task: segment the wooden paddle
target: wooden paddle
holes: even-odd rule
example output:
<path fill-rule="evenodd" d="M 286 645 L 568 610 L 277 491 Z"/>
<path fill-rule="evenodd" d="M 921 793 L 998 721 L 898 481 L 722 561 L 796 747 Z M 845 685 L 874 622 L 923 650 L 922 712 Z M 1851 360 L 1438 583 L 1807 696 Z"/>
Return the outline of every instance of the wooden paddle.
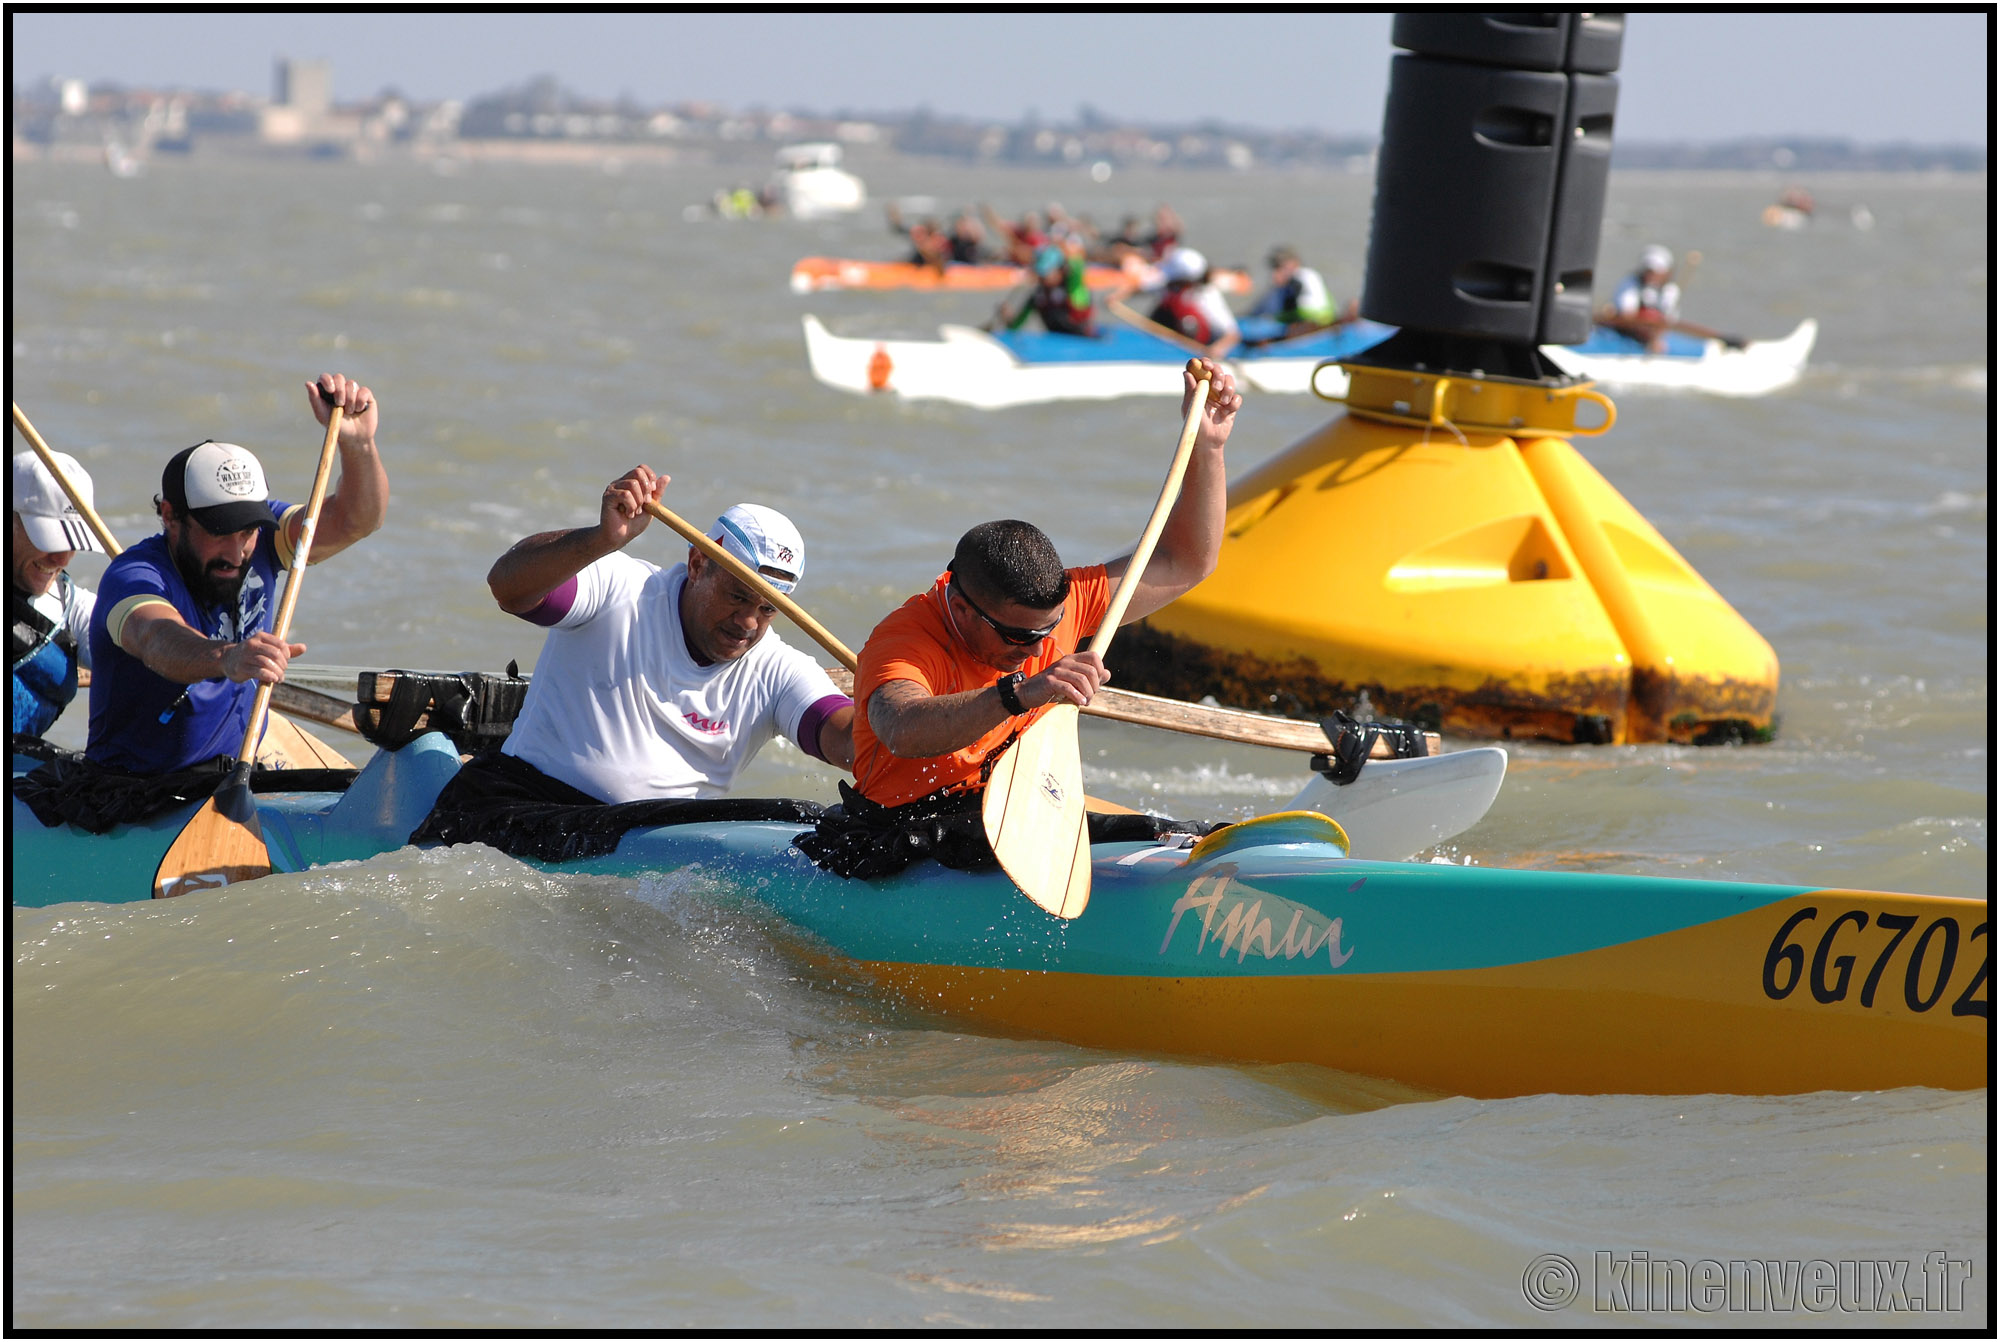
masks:
<path fill-rule="evenodd" d="M 858 658 L 841 641 L 766 579 L 701 531 L 656 501 L 647 501 L 644 506 L 647 512 L 680 534 L 705 555 L 777 608 L 851 672 L 858 668 Z"/>
<path fill-rule="evenodd" d="M 1181 332 L 1156 321 L 1138 312 L 1117 298 L 1109 298 L 1106 303 L 1107 308 L 1115 315 L 1137 330 L 1174 344 L 1199 357 L 1208 357 L 1206 346 Z"/>
<path fill-rule="evenodd" d="M 1332 745 L 1323 729 L 1315 722 L 1189 702 L 1130 691 L 1108 685 L 1100 688 L 1081 713 L 1129 724 L 1241 744 L 1314 754 L 1327 752 Z M 1396 758 L 1395 746 L 1383 737 L 1376 742 L 1371 758 Z M 829 673 L 837 689 L 852 694 L 853 676 L 834 670 Z M 1442 753 L 1441 738 L 1437 732 L 1424 733 L 1428 756 Z"/>
<path fill-rule="evenodd" d="M 14 422 L 50 473 L 74 504 L 99 541 L 107 555 L 116 556 L 123 551 L 101 519 L 58 465 L 51 451 L 17 404 L 9 401 Z"/>
<path fill-rule="evenodd" d="M 163 857 L 154 876 L 153 898 L 163 898 L 263 877 L 272 871 L 269 853 L 263 841 L 249 782 L 262 729 L 272 698 L 273 684 L 259 685 L 236 764 L 220 788 L 196 812 Z M 335 404 L 329 414 L 323 446 L 290 571 L 272 631 L 279 640 L 286 639 L 307 566 L 335 455 L 344 409 Z"/>
<path fill-rule="evenodd" d="M 1082 914 L 1090 895 L 1090 860 L 1080 756 L 1078 706 L 1063 702 L 1044 711 L 994 763 L 981 808 L 986 834 L 1003 869 L 1038 906 L 1063 919 Z M 1201 364 L 1192 361 L 1189 368 L 1199 379 L 1175 455 L 1157 501 L 1089 649 L 1102 656 L 1123 619 L 1177 497 L 1208 399 L 1210 382 Z"/>

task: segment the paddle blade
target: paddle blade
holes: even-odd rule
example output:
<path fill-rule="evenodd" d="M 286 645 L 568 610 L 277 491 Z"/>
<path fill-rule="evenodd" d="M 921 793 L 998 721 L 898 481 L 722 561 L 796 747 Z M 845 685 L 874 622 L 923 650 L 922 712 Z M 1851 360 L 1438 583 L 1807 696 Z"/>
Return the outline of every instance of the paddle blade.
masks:
<path fill-rule="evenodd" d="M 259 762 L 271 767 L 299 768 L 351 769 L 357 767 L 336 749 L 299 728 L 287 718 L 274 710 L 267 713 L 263 738 L 258 753 Z"/>
<path fill-rule="evenodd" d="M 1066 920 L 1082 914 L 1090 894 L 1090 859 L 1078 736 L 1078 708 L 1060 704 L 1030 726 L 998 760 L 986 787 L 982 812 L 986 834 L 1004 871 L 1039 907 Z"/>
<path fill-rule="evenodd" d="M 167 898 L 255 879 L 271 874 L 272 866 L 248 783 L 249 766 L 240 764 L 220 789 L 193 816 L 161 860 L 153 881 L 153 898 Z"/>

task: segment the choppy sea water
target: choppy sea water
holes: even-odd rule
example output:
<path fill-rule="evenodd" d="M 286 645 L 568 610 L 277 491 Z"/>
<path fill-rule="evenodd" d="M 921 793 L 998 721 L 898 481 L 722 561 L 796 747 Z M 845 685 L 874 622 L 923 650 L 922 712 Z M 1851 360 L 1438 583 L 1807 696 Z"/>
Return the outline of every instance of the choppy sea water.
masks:
<path fill-rule="evenodd" d="M 1974 1261 L 1954 1323 L 1988 1323 L 1989 1095 L 1915 1091 L 1787 1097 L 1449 1099 L 1316 1069 L 1233 1066 L 980 1036 L 811 978 L 781 936 L 699 882 L 546 876 L 496 855 L 413 852 L 162 904 L 13 911 L 13 1321 L 20 1326 L 1473 1326 L 1660 1322 L 1629 1293 L 1633 1259 L 1883 1262 Z M 119 537 L 142 537 L 165 456 L 210 435 L 258 450 L 281 496 L 303 497 L 318 442 L 299 383 L 326 369 L 357 374 L 379 393 L 395 502 L 384 532 L 312 573 L 296 624 L 313 662 L 487 668 L 535 658 L 537 633 L 491 607 L 482 573 L 522 533 L 587 521 L 603 483 L 639 459 L 675 476 L 668 502 L 692 518 L 750 497 L 789 511 L 810 540 L 803 603 L 849 643 L 938 571 L 963 527 L 993 515 L 1035 518 L 1076 561 L 1114 553 L 1142 523 L 1176 427 L 1166 400 L 981 411 L 845 397 L 810 380 L 797 323 L 810 310 L 842 329 L 913 335 L 986 313 L 978 296 L 791 295 L 784 277 L 801 254 L 896 255 L 875 214 L 833 224 L 684 222 L 726 175 L 703 169 L 226 163 L 193 159 L 125 180 L 75 166 L 14 165 L 10 390 L 52 445 L 84 460 Z M 1583 451 L 1776 647 L 1783 666 L 1778 740 L 1752 749 L 1512 747 L 1508 783 L 1489 817 L 1430 860 L 1990 896 L 1988 183 L 1983 179 L 1806 178 L 1824 210 L 1803 232 L 1761 227 L 1777 179 L 1657 175 L 1613 179 L 1601 275 L 1616 275 L 1648 240 L 1703 252 L 1685 298 L 1691 319 L 1767 337 L 1814 315 L 1823 333 L 1803 385 L 1758 402 L 1624 394 L 1617 428 Z M 1020 208 L 1054 199 L 1108 221 L 1170 199 L 1212 260 L 1253 263 L 1273 241 L 1299 245 L 1343 298 L 1358 291 L 1371 186 L 1367 176 L 990 174 L 904 162 L 868 167 L 871 192 Z M 1083 745 L 1093 792 L 1183 815 L 1240 816 L 1285 800 L 1304 779 L 1292 757 L 1088 722 Z M 1312 398 L 1262 397 L 1247 406 L 1230 449 L 1237 474 L 1324 422 Z M 778 746 L 754 766 L 752 790 L 832 799 L 831 775 Z M 1584 1300 L 1553 1314 L 1525 1303 L 1523 1273 L 1550 1252 L 1579 1265 Z M 1799 1310 L 1752 1319 L 1908 1325 L 1908 1310 Z M 1676 1321 L 1744 1323 L 1683 1307 Z"/>

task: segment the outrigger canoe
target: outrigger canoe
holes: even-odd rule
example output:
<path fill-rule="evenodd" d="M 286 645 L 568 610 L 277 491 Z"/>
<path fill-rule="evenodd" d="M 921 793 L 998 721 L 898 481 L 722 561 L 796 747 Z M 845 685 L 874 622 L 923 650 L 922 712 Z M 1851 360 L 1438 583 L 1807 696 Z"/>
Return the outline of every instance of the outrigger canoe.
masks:
<path fill-rule="evenodd" d="M 1186 348 L 1135 328 L 1112 327 L 1093 338 L 1026 330 L 994 333 L 957 325 L 942 325 L 937 341 L 837 336 L 809 314 L 802 321 L 813 376 L 829 386 L 858 393 L 894 393 L 908 399 L 938 399 L 983 409 L 1074 399 L 1109 399 L 1132 395 L 1179 395 Z M 1734 351 L 1719 342 L 1672 334 L 1665 354 L 1647 354 L 1637 342 L 1600 328 L 1580 347 L 1543 347 L 1559 367 L 1611 387 L 1642 387 L 1743 396 L 1765 395 L 1799 380 L 1816 335 L 1816 323 L 1808 319 L 1782 341 L 1752 342 Z M 1393 334 L 1394 328 L 1360 320 L 1341 327 L 1238 351 L 1226 361 L 1240 383 L 1261 392 L 1294 394 L 1312 390 L 1334 400 L 1346 395 L 1348 375 L 1327 361 L 1351 357 Z"/>
<path fill-rule="evenodd" d="M 1767 395 L 1799 381 L 1817 337 L 1817 322 L 1807 317 L 1785 338 L 1750 342 L 1735 350 L 1718 340 L 1669 331 L 1664 352 L 1650 354 L 1640 341 L 1603 327 L 1595 327 L 1588 341 L 1576 346 L 1546 346 L 1543 351 L 1564 371 L 1583 376 L 1610 390 L 1692 390 L 1718 395 L 1747 397 Z"/>
<path fill-rule="evenodd" d="M 803 328 L 813 376 L 830 386 L 859 393 L 893 392 L 909 399 L 938 399 L 985 409 L 1071 399 L 1111 399 L 1131 395 L 1179 395 L 1189 351 L 1169 341 L 1138 330 L 1114 327 L 1093 338 L 1027 330 L 993 333 L 956 325 L 942 326 L 938 341 L 866 339 L 833 335 L 815 316 L 806 315 Z M 1346 326 L 1256 348 L 1230 357 L 1228 365 L 1242 383 L 1261 391 L 1295 393 L 1309 389 L 1315 369 L 1330 360 L 1349 357 L 1389 336 L 1393 328 L 1357 321 Z M 1328 366 L 1319 376 L 1320 393 L 1335 396 L 1345 392 L 1347 378 L 1338 367 Z"/>
<path fill-rule="evenodd" d="M 1029 277 L 1024 267 L 1001 263 L 949 264 L 941 268 L 908 262 L 887 262 L 825 257 L 805 257 L 795 264 L 789 282 L 795 294 L 851 290 L 889 290 L 896 289 L 984 291 L 1007 290 L 1026 282 Z M 1086 286 L 1097 291 L 1109 290 L 1127 282 L 1128 274 L 1117 266 L 1091 265 L 1085 271 Z M 1226 293 L 1247 294 L 1252 290 L 1251 276 L 1241 270 L 1216 270 L 1212 281 Z"/>
<path fill-rule="evenodd" d="M 1243 822 L 1183 847 L 1125 842 L 1093 847 L 1093 897 L 1081 917 L 1063 922 L 1032 905 L 1002 873 L 968 874 L 924 864 L 866 886 L 818 870 L 793 845 L 797 823 L 731 822 L 633 831 L 612 854 L 563 865 L 563 870 L 624 875 L 679 873 L 722 907 L 774 919 L 781 938 L 815 971 L 980 1028 L 1119 1050 L 1324 1065 L 1440 1092 L 1492 1097 L 1536 1093 L 1788 1093 L 1923 1085 L 1967 1090 L 1987 1083 L 1991 941 L 1985 901 L 1857 891 L 1360 860 L 1350 856 L 1340 828 L 1322 816 L 1294 812 Z M 275 864 L 287 871 L 395 845 L 458 766 L 455 747 L 435 733 L 375 758 L 333 806 L 264 799 L 264 821 Z M 86 850 L 49 832 L 25 833 L 15 812 L 17 897 L 23 866 Z"/>

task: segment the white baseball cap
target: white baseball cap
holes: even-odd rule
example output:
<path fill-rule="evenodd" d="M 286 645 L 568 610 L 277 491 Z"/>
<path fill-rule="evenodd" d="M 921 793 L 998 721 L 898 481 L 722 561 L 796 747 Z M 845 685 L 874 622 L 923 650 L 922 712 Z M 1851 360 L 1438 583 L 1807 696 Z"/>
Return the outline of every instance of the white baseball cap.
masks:
<path fill-rule="evenodd" d="M 191 514 L 206 530 L 215 535 L 228 535 L 253 527 L 273 528 L 278 524 L 267 505 L 268 493 L 260 462 L 242 446 L 210 440 L 181 451 L 170 460 L 162 477 L 162 497 L 179 512 Z"/>
<path fill-rule="evenodd" d="M 803 574 L 804 542 L 798 530 L 786 516 L 766 506 L 746 503 L 732 506 L 721 515 L 708 534 L 726 550 L 762 576 L 778 591 L 788 594 L 793 591 Z"/>
<path fill-rule="evenodd" d="M 1641 269 L 1645 271 L 1664 273 L 1670 272 L 1673 268 L 1674 261 L 1672 252 L 1661 244 L 1648 245 L 1643 251 L 1641 258 Z"/>
<path fill-rule="evenodd" d="M 34 451 L 20 451 L 13 456 L 12 493 L 14 510 L 20 517 L 29 542 L 39 550 L 50 553 L 104 550 L 78 509 Z M 71 455 L 53 451 L 50 456 L 87 505 L 95 504 L 91 477 Z"/>
<path fill-rule="evenodd" d="M 1203 254 L 1193 248 L 1182 246 L 1169 251 L 1161 261 L 1161 271 L 1168 282 L 1190 282 L 1200 280 L 1208 269 L 1208 264 Z"/>

